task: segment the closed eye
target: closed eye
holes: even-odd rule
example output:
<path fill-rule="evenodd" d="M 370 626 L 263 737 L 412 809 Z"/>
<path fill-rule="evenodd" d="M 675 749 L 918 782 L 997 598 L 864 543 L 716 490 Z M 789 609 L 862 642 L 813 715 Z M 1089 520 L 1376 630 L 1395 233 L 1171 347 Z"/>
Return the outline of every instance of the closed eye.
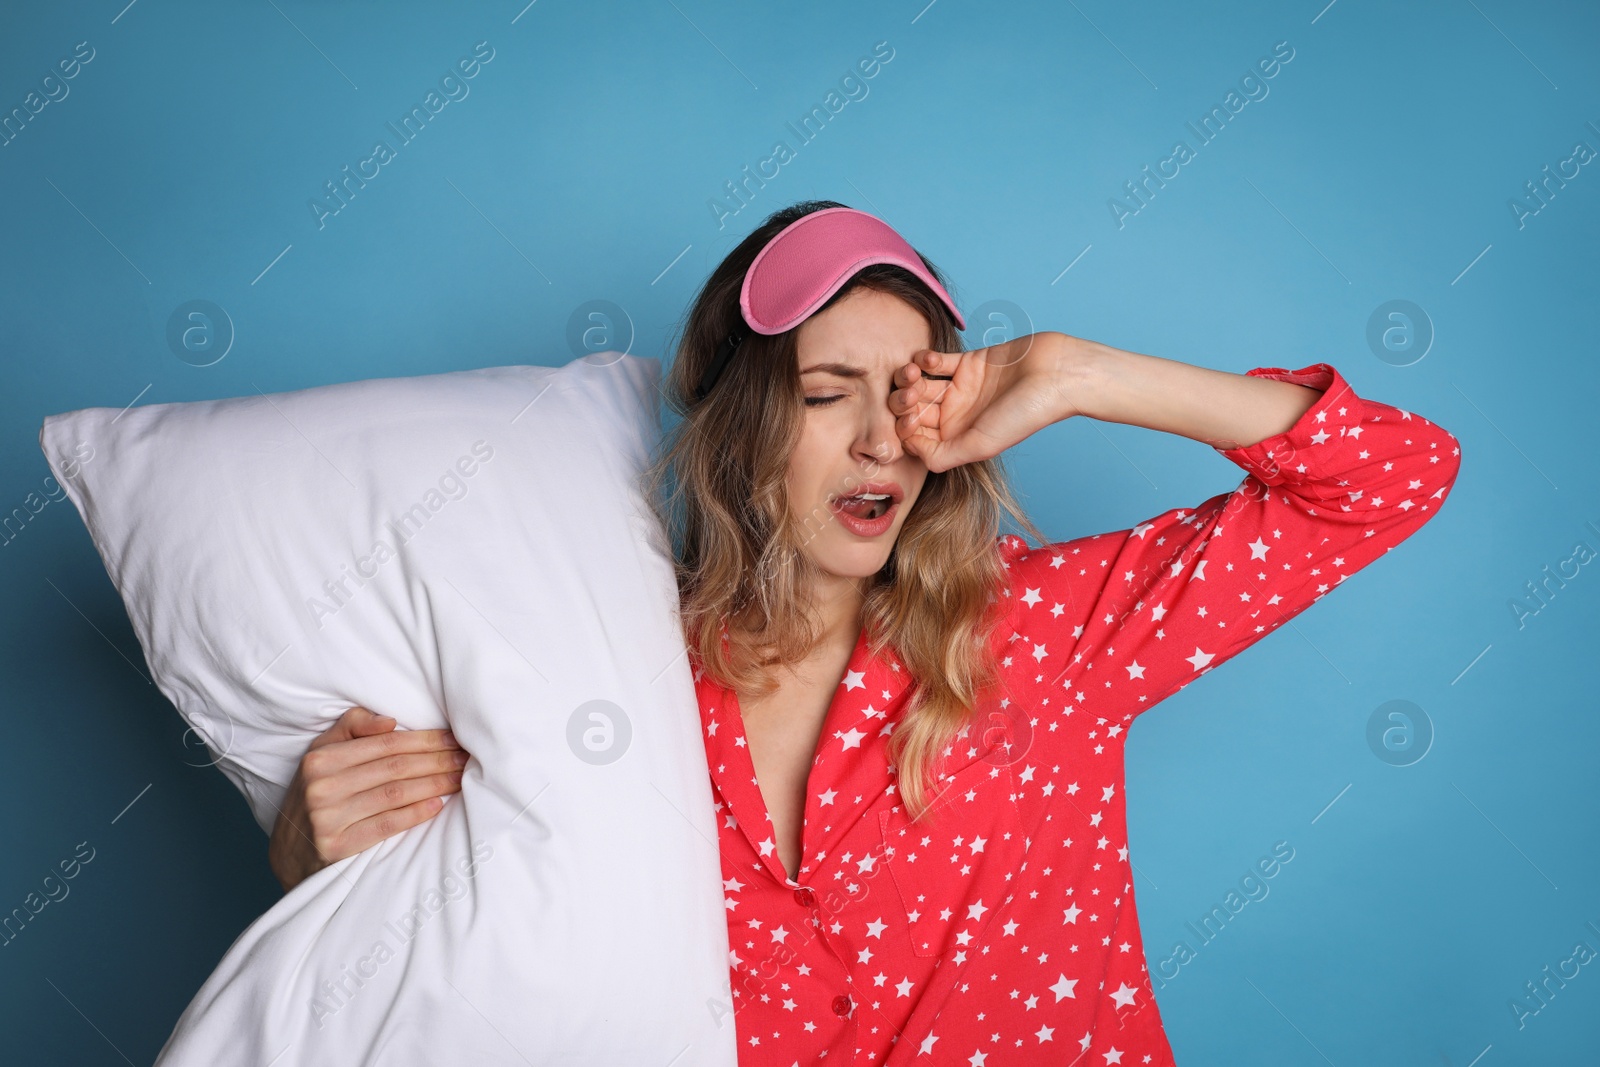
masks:
<path fill-rule="evenodd" d="M 845 397 L 843 393 L 838 395 L 818 397 L 806 397 L 804 403 L 808 406 L 825 406 Z"/>

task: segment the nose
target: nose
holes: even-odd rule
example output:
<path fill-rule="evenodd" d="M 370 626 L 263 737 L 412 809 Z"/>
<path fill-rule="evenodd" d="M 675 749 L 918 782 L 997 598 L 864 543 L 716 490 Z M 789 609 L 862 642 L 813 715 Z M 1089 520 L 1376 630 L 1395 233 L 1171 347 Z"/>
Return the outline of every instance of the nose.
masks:
<path fill-rule="evenodd" d="M 886 465 L 897 461 L 903 453 L 903 447 L 896 428 L 896 417 L 889 407 L 885 396 L 879 403 L 864 405 L 865 411 L 853 448 L 862 461 Z"/>

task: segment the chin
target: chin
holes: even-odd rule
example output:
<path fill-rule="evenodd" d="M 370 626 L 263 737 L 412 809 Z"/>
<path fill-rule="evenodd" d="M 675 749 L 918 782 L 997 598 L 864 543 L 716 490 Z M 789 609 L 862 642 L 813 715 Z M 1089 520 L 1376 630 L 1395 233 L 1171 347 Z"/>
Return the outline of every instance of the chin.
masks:
<path fill-rule="evenodd" d="M 854 543 L 835 543 L 824 546 L 813 554 L 813 560 L 822 570 L 840 577 L 853 578 L 867 578 L 879 573 L 887 563 L 896 539 L 892 533 L 869 541 L 850 538 Z"/>

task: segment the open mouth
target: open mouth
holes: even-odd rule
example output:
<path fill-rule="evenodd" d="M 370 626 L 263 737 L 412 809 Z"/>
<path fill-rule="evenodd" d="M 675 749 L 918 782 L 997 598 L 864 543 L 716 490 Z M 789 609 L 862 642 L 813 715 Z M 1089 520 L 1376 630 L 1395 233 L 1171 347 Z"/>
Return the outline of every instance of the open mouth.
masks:
<path fill-rule="evenodd" d="M 838 499 L 838 509 L 857 518 L 883 518 L 883 513 L 890 509 L 890 493 L 862 493 L 857 496 L 843 496 Z"/>
<path fill-rule="evenodd" d="M 888 480 L 854 483 L 855 492 L 847 494 L 830 494 L 827 503 L 844 527 L 860 537 L 874 537 L 887 533 L 893 523 L 896 508 L 907 495 L 898 483 Z"/>
<path fill-rule="evenodd" d="M 869 520 L 880 518 L 887 512 L 893 501 L 889 494 L 864 493 L 838 499 L 835 506 L 841 511 L 854 517 Z"/>

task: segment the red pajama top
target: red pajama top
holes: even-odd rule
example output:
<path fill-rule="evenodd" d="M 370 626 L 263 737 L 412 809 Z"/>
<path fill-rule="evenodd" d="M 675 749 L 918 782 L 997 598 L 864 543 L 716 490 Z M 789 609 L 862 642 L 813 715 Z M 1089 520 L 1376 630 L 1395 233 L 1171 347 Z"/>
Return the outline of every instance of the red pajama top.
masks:
<path fill-rule="evenodd" d="M 1357 396 L 1334 368 L 1317 363 L 1297 371 L 1257 368 L 1248 373 L 1322 389 L 1323 394 L 1289 431 L 1248 447 L 1219 451 L 1247 472 L 1240 487 L 1190 508 L 1170 510 L 1128 529 L 1030 549 L 1019 537 L 1000 537 L 996 546 L 1006 565 L 1006 620 L 993 635 L 1003 678 L 943 757 L 941 801 L 924 822 L 909 825 L 884 748 L 908 701 L 910 680 L 892 651 L 870 658 L 864 629 L 828 710 L 808 780 L 798 879 L 787 879 L 747 748 L 735 694 L 706 677 L 692 656 L 719 829 L 730 951 L 731 996 L 741 1064 L 905 1067 L 1058 1063 L 1094 1067 L 1172 1064 L 1142 947 L 1125 829 L 1123 745 L 1134 717 L 1271 632 L 1412 533 L 1436 513 L 1458 473 L 1457 439 L 1423 417 Z"/>

